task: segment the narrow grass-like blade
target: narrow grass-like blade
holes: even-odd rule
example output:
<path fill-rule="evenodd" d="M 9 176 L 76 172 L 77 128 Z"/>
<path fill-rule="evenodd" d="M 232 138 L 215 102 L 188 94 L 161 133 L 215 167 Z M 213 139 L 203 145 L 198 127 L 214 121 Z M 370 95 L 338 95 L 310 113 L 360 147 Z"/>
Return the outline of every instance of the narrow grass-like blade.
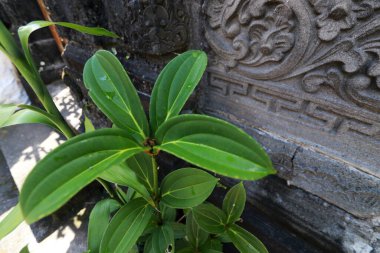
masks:
<path fill-rule="evenodd" d="M 59 120 L 52 115 L 36 107 L 31 106 L 27 105 L 0 105 L 0 127 L 4 127 L 13 125 L 24 124 L 29 124 L 34 123 L 47 125 L 60 132 L 64 132 L 60 129 Z M 17 111 L 17 109 L 21 109 Z"/>
<path fill-rule="evenodd" d="M 0 221 L 0 240 L 10 233 L 11 232 L 24 221 L 24 218 L 19 204 L 17 204 L 7 215 L 4 219 Z"/>
<path fill-rule="evenodd" d="M 87 27 L 79 25 L 66 22 L 57 22 L 38 20 L 40 21 L 33 21 L 24 26 L 21 26 L 18 31 L 18 34 L 20 39 L 21 45 L 28 63 L 36 69 L 35 65 L 32 58 L 28 45 L 29 38 L 32 33 L 37 30 L 46 27 L 53 25 L 56 25 L 69 28 L 80 32 L 92 35 L 101 36 L 106 36 L 114 38 L 118 37 L 117 35 L 103 28 L 95 27 Z"/>

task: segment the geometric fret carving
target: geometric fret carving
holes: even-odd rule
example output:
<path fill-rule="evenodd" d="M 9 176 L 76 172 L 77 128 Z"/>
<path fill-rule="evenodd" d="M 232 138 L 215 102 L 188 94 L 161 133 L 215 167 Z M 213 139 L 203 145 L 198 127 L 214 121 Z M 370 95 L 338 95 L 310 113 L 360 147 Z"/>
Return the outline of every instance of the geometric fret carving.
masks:
<path fill-rule="evenodd" d="M 258 86 L 253 83 L 246 83 L 224 76 L 219 73 L 214 73 L 210 69 L 210 75 L 209 86 L 211 94 L 225 96 L 228 100 L 235 101 L 237 97 L 251 100 L 241 106 L 246 106 L 253 101 L 256 102 L 251 106 L 264 108 L 268 111 L 276 113 L 291 120 L 299 121 L 304 125 L 314 127 L 316 126 L 326 132 L 333 134 L 359 134 L 364 137 L 369 137 L 373 140 L 380 140 L 380 123 L 373 120 L 357 120 L 354 115 L 344 111 L 334 110 L 323 104 L 293 96 L 278 92 L 272 91 L 262 86 Z"/>

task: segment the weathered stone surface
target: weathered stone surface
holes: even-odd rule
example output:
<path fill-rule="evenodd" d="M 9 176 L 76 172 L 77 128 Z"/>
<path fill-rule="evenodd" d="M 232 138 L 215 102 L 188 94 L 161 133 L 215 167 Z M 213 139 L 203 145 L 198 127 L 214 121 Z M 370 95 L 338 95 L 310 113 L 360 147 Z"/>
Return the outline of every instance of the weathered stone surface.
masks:
<path fill-rule="evenodd" d="M 114 51 L 131 75 L 146 105 L 156 77 L 164 65 L 177 51 L 192 48 L 206 49 L 210 58 L 207 78 L 202 83 L 198 104 L 200 111 L 226 119 L 243 127 L 265 146 L 279 172 L 277 177 L 249 184 L 249 201 L 258 208 L 257 214 L 265 212 L 271 219 L 265 237 L 272 238 L 266 241 L 273 252 L 335 252 L 378 253 L 380 246 L 379 231 L 380 125 L 379 51 L 380 3 L 374 0 L 321 0 L 242 0 L 123 1 L 119 0 L 105 1 L 69 1 L 46 0 L 54 20 L 63 20 L 89 25 L 107 27 L 124 38 L 117 40 L 90 37 L 66 30 L 60 30 L 63 36 L 78 44 L 69 44 L 65 56 L 68 66 L 65 80 L 84 95 L 84 103 L 93 115 L 96 110 L 89 101 L 80 79 L 84 62 L 96 48 L 101 47 Z M 285 232 L 280 234 L 281 240 L 276 247 L 276 226 L 283 226 Z M 185 20 L 172 15 L 182 8 Z M 254 231 L 261 231 L 258 226 L 265 227 L 265 223 L 259 221 Z M 247 215 L 248 224 L 256 220 Z M 96 111 L 98 121 L 105 120 Z M 164 36 L 168 30 L 173 32 L 168 37 Z M 284 247 L 287 239 L 292 245 Z M 304 237 L 310 244 L 304 244 Z M 184 34 L 182 27 L 187 26 Z M 102 126 L 110 123 L 103 121 Z"/>
<path fill-rule="evenodd" d="M 380 89 L 378 84 L 377 71 L 379 60 L 378 30 L 380 29 L 379 14 L 380 5 L 378 1 L 331 0 L 327 1 L 224 1 L 210 0 L 205 2 L 204 8 L 207 18 L 204 25 L 205 37 L 211 50 L 209 89 L 213 91 L 210 104 L 228 104 L 228 112 L 234 113 L 243 110 L 249 111 L 254 110 L 256 116 L 250 120 L 257 126 L 318 148 L 323 152 L 353 164 L 361 170 L 380 178 L 380 159 L 370 154 L 378 154 L 380 146 Z"/>
<path fill-rule="evenodd" d="M 182 0 L 175 0 L 170 1 L 166 0 L 154 1 L 136 1 L 102 0 L 107 18 L 108 27 L 113 30 L 118 32 L 124 42 L 127 49 L 132 52 L 144 54 L 161 55 L 185 48 L 188 40 L 188 16 L 184 8 Z M 126 24 L 128 24 L 128 29 L 124 29 Z"/>

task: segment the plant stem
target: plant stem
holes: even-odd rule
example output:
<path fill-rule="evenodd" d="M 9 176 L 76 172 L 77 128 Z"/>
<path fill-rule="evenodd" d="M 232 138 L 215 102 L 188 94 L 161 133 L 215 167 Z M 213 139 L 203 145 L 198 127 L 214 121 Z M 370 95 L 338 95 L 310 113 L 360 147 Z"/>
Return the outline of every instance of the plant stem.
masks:
<path fill-rule="evenodd" d="M 121 199 L 117 193 L 110 184 L 110 183 L 100 178 L 97 178 L 97 180 L 104 188 L 110 197 L 116 200 L 122 205 L 124 205 L 124 201 Z"/>
<path fill-rule="evenodd" d="M 154 193 L 154 197 L 156 201 L 158 197 L 158 168 L 155 156 L 152 156 L 151 159 L 153 171 L 153 177 L 154 183 L 153 181 Z M 157 205 L 158 207 L 158 203 L 156 203 Z"/>

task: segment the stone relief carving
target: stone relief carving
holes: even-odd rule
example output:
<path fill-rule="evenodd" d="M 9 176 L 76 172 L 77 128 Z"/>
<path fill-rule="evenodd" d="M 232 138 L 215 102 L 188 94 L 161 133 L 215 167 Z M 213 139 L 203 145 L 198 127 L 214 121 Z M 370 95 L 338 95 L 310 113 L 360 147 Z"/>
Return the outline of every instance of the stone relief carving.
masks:
<path fill-rule="evenodd" d="M 188 22 L 188 18 L 181 0 L 129 0 L 125 1 L 117 0 L 104 0 L 103 2 L 110 18 L 109 25 L 116 28 L 117 31 L 123 31 L 122 37 L 126 42 L 128 49 L 134 52 L 155 55 L 160 55 L 178 50 L 185 47 L 188 39 L 187 26 Z"/>
<path fill-rule="evenodd" d="M 288 80 L 295 80 L 300 90 L 307 93 L 316 94 L 327 88 L 335 92 L 338 97 L 350 104 L 359 106 L 375 113 L 380 112 L 380 16 L 378 12 L 380 8 L 380 1 L 376 0 L 251 0 L 210 0 L 205 3 L 205 11 L 207 16 L 205 32 L 206 39 L 213 52 L 213 66 L 250 79 L 282 85 Z"/>

